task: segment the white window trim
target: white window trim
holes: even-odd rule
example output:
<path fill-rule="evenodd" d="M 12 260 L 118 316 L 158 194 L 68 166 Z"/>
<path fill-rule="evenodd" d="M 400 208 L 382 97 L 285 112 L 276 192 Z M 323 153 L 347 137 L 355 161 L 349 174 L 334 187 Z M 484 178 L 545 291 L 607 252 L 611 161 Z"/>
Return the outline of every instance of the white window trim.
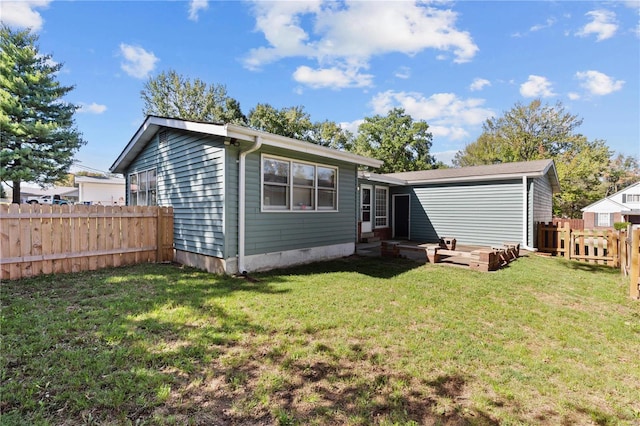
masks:
<path fill-rule="evenodd" d="M 626 194 L 626 203 L 627 203 L 631 204 L 640 203 L 640 194 Z M 632 198 L 630 201 L 630 197 Z"/>
<path fill-rule="evenodd" d="M 596 226 L 601 227 L 608 227 L 612 226 L 611 219 L 611 213 L 596 213 Z M 607 219 L 605 225 L 602 220 L 601 222 L 601 217 L 605 217 L 605 215 Z"/>
<path fill-rule="evenodd" d="M 127 185 L 127 204 L 132 206 L 131 201 L 132 200 L 131 193 L 131 178 L 134 174 L 138 176 L 142 173 L 145 173 L 154 170 L 156 177 L 156 205 L 158 205 L 157 200 L 158 193 L 157 189 L 158 175 L 156 167 L 152 167 L 147 169 L 137 170 L 128 174 Z M 151 206 L 148 202 L 149 197 L 148 196 L 150 189 L 147 180 L 147 193 L 146 202 L 143 206 Z M 138 187 L 140 187 L 140 181 L 137 182 Z M 139 206 L 141 205 L 136 202 L 135 206 Z M 136 200 L 138 199 L 136 196 Z"/>
<path fill-rule="evenodd" d="M 260 161 L 260 197 L 261 213 L 334 213 L 339 212 L 339 167 L 321 163 L 317 163 L 291 158 L 268 154 L 262 154 Z M 289 207 L 272 208 L 265 208 L 264 201 L 264 185 L 265 187 L 263 165 L 265 159 L 272 159 L 289 163 L 289 181 L 287 185 L 289 189 Z M 314 209 L 295 209 L 293 205 L 293 189 L 294 187 L 292 174 L 292 163 L 304 164 L 314 166 Z M 335 208 L 331 209 L 323 208 L 319 208 L 318 203 L 318 195 L 317 168 L 321 167 L 335 170 L 336 181 L 335 186 L 336 197 L 335 202 Z"/>
<path fill-rule="evenodd" d="M 376 185 L 374 189 L 374 216 L 373 221 L 374 229 L 381 228 L 385 228 L 389 227 L 389 188 L 385 186 L 378 186 Z M 377 206 L 378 201 L 378 197 L 377 190 L 385 190 L 385 216 L 379 216 L 376 214 L 378 213 Z M 378 225 L 377 222 L 378 218 L 382 218 L 384 217 L 385 221 L 385 225 Z"/>

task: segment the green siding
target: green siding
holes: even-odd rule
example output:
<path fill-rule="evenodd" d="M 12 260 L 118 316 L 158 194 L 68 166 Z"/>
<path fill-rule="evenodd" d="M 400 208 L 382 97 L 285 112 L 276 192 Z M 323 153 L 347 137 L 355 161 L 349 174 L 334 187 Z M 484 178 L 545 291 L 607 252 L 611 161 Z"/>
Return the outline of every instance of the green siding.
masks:
<path fill-rule="evenodd" d="M 436 242 L 441 237 L 454 237 L 460 244 L 485 245 L 501 244 L 506 241 L 521 241 L 523 225 L 523 197 L 521 180 L 509 180 L 451 184 L 439 184 L 392 188 L 392 194 L 410 193 L 411 197 L 410 204 L 410 238 L 415 241 L 428 242 Z"/>
<path fill-rule="evenodd" d="M 246 228 L 245 255 L 251 255 L 356 242 L 356 210 L 355 197 L 357 190 L 357 173 L 355 165 L 319 157 L 269 148 L 248 155 L 246 165 L 247 175 L 246 184 Z M 261 212 L 261 153 L 338 167 L 338 212 Z"/>
<path fill-rule="evenodd" d="M 174 244 L 176 249 L 218 257 L 222 257 L 225 249 L 225 214 L 224 210 L 225 196 L 225 150 L 222 140 L 193 133 L 170 130 L 167 142 L 159 146 L 157 134 L 147 145 L 127 170 L 127 180 L 129 173 L 154 167 L 157 169 L 157 196 L 159 205 L 174 207 Z"/>
<path fill-rule="evenodd" d="M 542 222 L 548 223 L 552 221 L 553 217 L 553 211 L 552 207 L 553 201 L 553 192 L 548 176 L 533 179 L 530 189 L 529 197 L 530 213 L 528 227 L 528 245 L 531 247 L 536 247 L 537 223 Z"/>
<path fill-rule="evenodd" d="M 238 187 L 239 183 L 238 179 L 239 173 L 239 150 L 234 147 L 228 147 L 226 153 L 226 168 L 225 173 L 226 177 L 225 186 L 226 190 L 225 216 L 225 227 L 226 231 L 225 240 L 225 258 L 229 258 L 237 256 L 238 252 Z"/>

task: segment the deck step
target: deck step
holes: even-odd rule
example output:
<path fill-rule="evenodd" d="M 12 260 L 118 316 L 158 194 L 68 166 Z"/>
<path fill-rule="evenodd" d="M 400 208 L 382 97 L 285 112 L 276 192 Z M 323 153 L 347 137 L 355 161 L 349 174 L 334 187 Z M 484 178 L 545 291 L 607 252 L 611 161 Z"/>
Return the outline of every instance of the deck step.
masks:
<path fill-rule="evenodd" d="M 380 242 L 380 238 L 376 236 L 373 232 L 369 232 L 367 233 L 362 233 L 360 238 L 361 242 L 366 243 Z"/>

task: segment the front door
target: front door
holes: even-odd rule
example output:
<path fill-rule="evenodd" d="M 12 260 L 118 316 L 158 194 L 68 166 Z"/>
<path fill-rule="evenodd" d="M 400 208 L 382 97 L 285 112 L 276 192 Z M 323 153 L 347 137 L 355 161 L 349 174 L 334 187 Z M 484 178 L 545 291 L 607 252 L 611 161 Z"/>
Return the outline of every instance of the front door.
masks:
<path fill-rule="evenodd" d="M 395 194 L 393 197 L 393 238 L 402 239 L 409 239 L 410 235 L 409 231 L 410 227 L 409 205 L 410 196 L 407 194 Z"/>
<path fill-rule="evenodd" d="M 361 234 L 368 233 L 372 232 L 371 213 L 372 186 L 368 185 L 361 185 L 361 192 L 360 196 L 361 204 L 360 208 L 361 214 Z"/>

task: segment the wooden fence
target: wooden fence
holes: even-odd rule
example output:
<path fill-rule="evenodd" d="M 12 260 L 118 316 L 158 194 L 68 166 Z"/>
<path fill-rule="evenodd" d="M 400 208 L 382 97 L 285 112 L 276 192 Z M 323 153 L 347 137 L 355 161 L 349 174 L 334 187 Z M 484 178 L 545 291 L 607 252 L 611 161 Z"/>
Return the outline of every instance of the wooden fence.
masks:
<path fill-rule="evenodd" d="M 640 300 L 640 229 L 635 229 L 627 235 L 627 231 L 601 230 L 578 230 L 572 229 L 569 222 L 559 225 L 538 223 L 537 247 L 540 252 L 562 256 L 568 259 L 597 264 L 602 264 L 614 267 L 619 267 L 624 274 L 630 277 L 630 297 Z"/>
<path fill-rule="evenodd" d="M 566 218 L 555 218 L 555 216 L 552 220 L 553 225 L 563 225 L 568 222 L 572 230 L 584 230 L 584 219 Z"/>
<path fill-rule="evenodd" d="M 173 261 L 173 209 L 168 207 L 57 205 L 10 204 L 0 206 L 0 280 L 37 276 L 43 274 L 76 272 L 148 262 Z"/>

